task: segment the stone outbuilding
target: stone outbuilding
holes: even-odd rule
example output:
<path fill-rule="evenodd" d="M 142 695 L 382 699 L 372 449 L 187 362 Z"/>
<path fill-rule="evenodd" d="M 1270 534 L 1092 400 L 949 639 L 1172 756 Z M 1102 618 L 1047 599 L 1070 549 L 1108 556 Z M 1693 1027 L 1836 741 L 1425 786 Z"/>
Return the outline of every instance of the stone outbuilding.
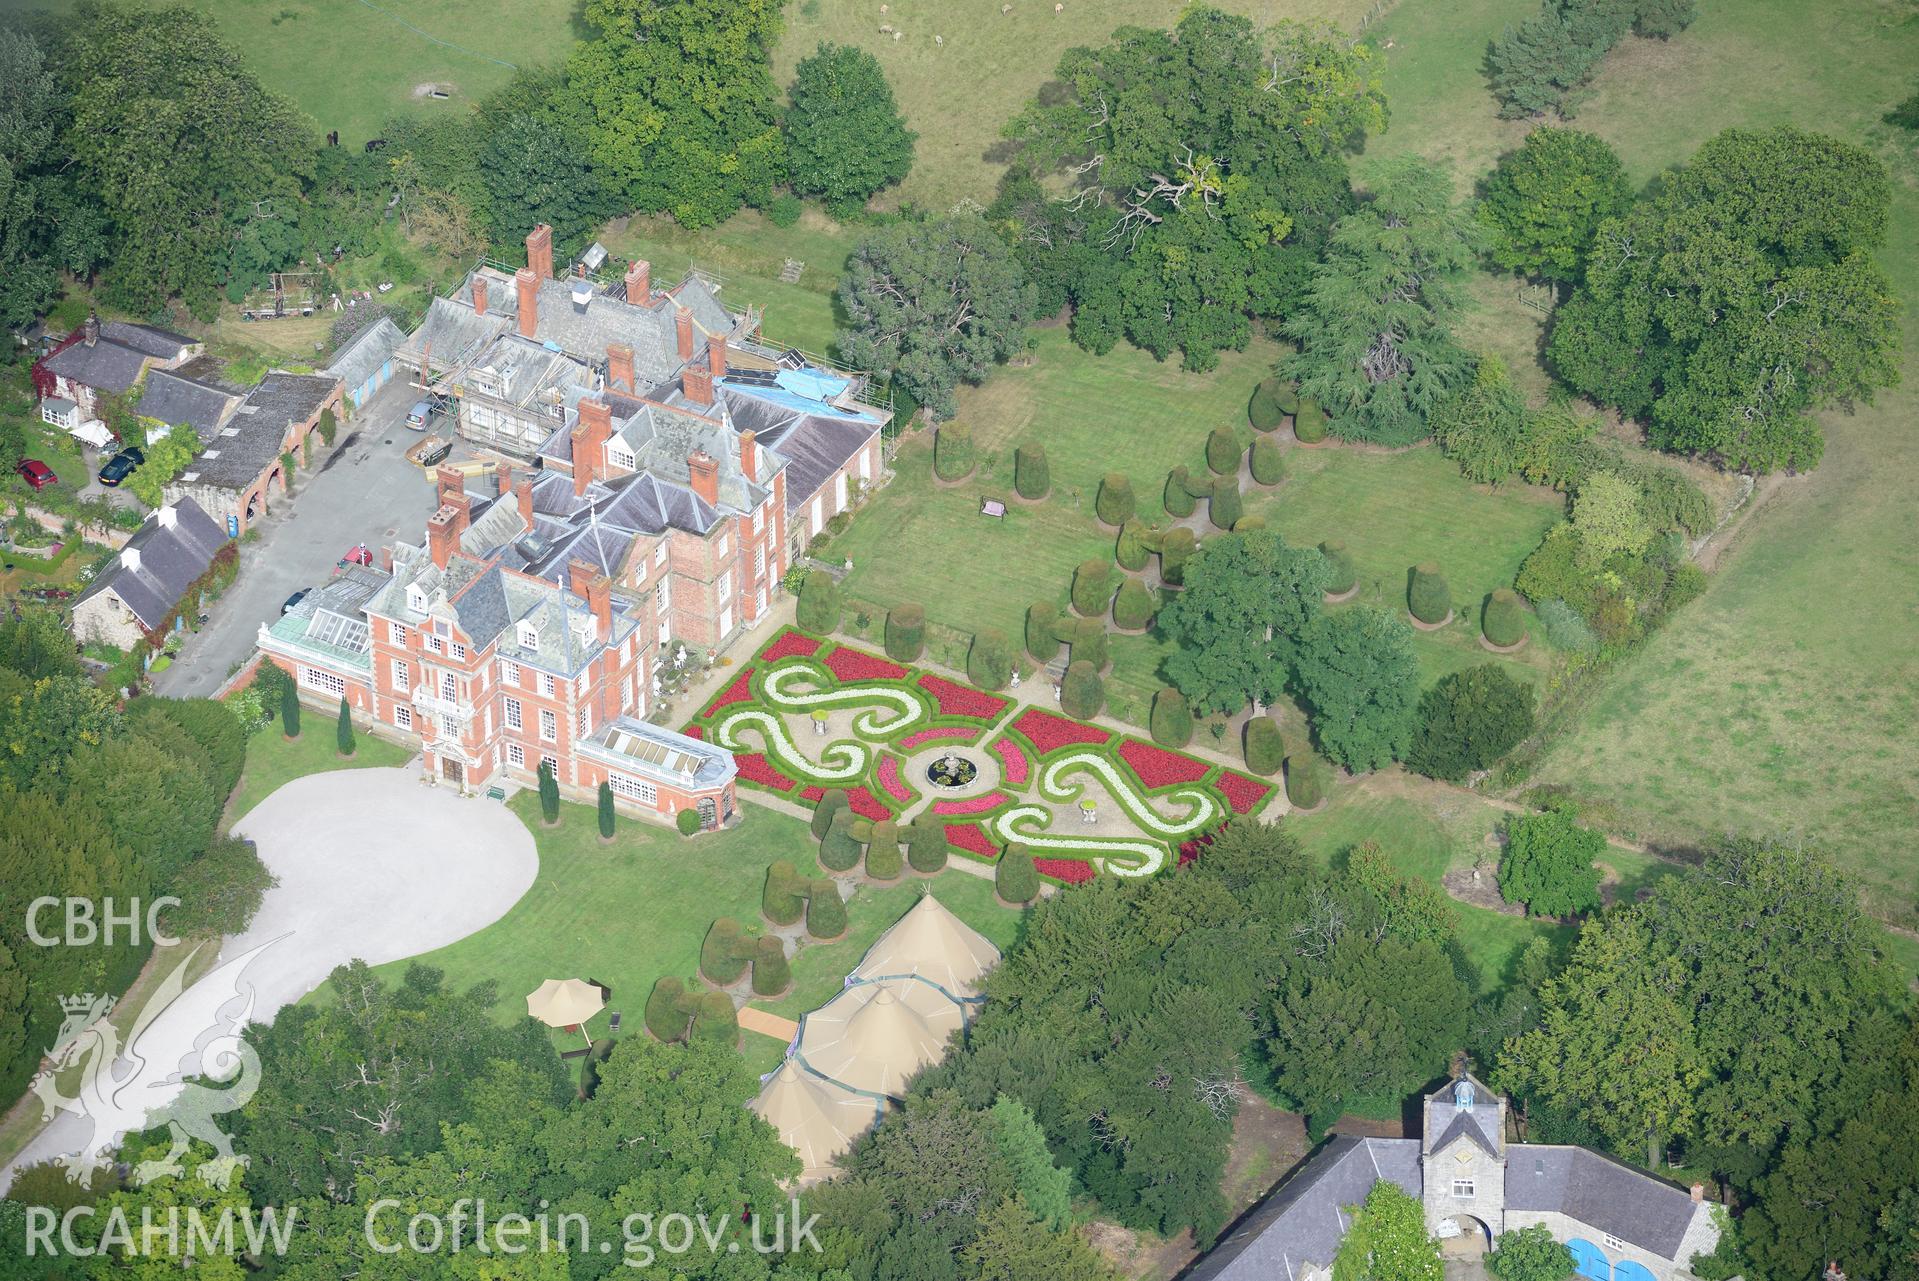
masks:
<path fill-rule="evenodd" d="M 206 573 L 227 541 L 224 530 L 191 499 L 182 499 L 156 510 L 115 557 L 74 601 L 68 623 L 78 642 L 106 644 L 124 650 L 165 629 L 190 587 Z"/>
<path fill-rule="evenodd" d="M 320 423 L 324 411 L 332 410 L 337 421 L 342 411 L 342 384 L 335 375 L 302 375 L 274 371 L 247 393 L 224 425 L 202 439 L 203 450 L 164 491 L 169 501 L 191 498 L 226 529 L 228 536 L 237 537 L 269 509 L 272 495 L 287 493 L 290 481 L 283 461 L 286 455 L 298 458 L 305 449 L 317 454 L 322 445 Z"/>

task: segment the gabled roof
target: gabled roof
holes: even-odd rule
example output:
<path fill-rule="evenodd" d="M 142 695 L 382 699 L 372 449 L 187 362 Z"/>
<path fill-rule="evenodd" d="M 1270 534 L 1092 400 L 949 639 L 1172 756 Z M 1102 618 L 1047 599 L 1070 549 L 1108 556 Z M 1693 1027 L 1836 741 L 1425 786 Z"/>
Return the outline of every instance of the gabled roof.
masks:
<path fill-rule="evenodd" d="M 371 378 L 405 342 L 406 335 L 390 317 L 382 316 L 377 321 L 358 332 L 334 355 L 326 370 L 350 389 L 358 388 Z"/>
<path fill-rule="evenodd" d="M 289 428 L 312 418 L 340 384 L 333 375 L 300 375 L 273 371 L 247 394 L 229 420 L 215 432 L 202 432 L 203 450 L 179 477 L 179 484 L 202 484 L 231 489 L 245 489 L 281 455 Z"/>
<path fill-rule="evenodd" d="M 828 412 L 807 412 L 753 395 L 722 382 L 720 391 L 736 426 L 755 430 L 756 442 L 772 452 L 786 463 L 785 497 L 788 514 L 801 510 L 881 429 L 880 423 L 858 416 L 846 416 Z"/>
<path fill-rule="evenodd" d="M 225 421 L 242 399 L 240 392 L 172 371 L 156 369 L 148 373 L 137 409 L 140 415 L 172 426 L 185 425 L 192 426 L 205 442 Z"/>
<path fill-rule="evenodd" d="M 100 335 L 104 339 L 123 344 L 154 358 L 171 361 L 199 343 L 195 338 L 159 327 L 137 322 L 109 321 L 101 326 Z"/>
<path fill-rule="evenodd" d="M 1212 1250 L 1183 1275 L 1182 1281 L 1296 1281 L 1308 1266 L 1329 1267 L 1351 1222 L 1348 1208 L 1362 1203 L 1378 1181 L 1392 1182 L 1417 1199 L 1424 1193 L 1418 1140 L 1336 1136 L 1301 1165 L 1293 1175 L 1243 1216 Z"/>
<path fill-rule="evenodd" d="M 91 345 L 83 341 L 74 342 L 46 358 L 42 365 L 46 370 L 70 381 L 102 392 L 119 393 L 127 391 L 138 381 L 151 356 L 133 347 L 103 337 Z"/>
<path fill-rule="evenodd" d="M 1690 1190 L 1587 1149 L 1571 1146 L 1516 1144 L 1507 1149 L 1506 1205 L 1509 1210 L 1555 1211 L 1665 1258 L 1674 1258 L 1695 1215 L 1708 1212 L 1706 1206 L 1692 1200 Z"/>
<path fill-rule="evenodd" d="M 187 588 L 207 570 L 220 547 L 226 542 L 225 531 L 191 498 L 179 500 L 152 514 L 115 558 L 74 601 L 75 606 L 103 592 L 112 592 L 150 630 L 158 627 L 181 600 Z M 134 551 L 139 568 L 130 568 L 126 551 Z M 163 513 L 171 513 L 172 527 L 163 524 Z"/>

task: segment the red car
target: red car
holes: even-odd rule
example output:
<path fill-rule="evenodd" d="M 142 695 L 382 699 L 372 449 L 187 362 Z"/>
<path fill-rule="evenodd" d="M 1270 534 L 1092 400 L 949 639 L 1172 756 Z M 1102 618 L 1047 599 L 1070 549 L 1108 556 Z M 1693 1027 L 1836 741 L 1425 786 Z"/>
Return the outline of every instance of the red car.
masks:
<path fill-rule="evenodd" d="M 47 464 L 37 459 L 22 459 L 16 466 L 16 472 L 36 491 L 57 483 L 57 477 Z"/>

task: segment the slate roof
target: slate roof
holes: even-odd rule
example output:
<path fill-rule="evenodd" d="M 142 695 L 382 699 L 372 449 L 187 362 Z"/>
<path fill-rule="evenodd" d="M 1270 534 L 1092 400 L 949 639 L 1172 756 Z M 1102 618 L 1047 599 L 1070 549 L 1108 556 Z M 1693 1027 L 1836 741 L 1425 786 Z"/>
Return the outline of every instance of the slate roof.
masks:
<path fill-rule="evenodd" d="M 511 328 L 510 323 L 490 310 L 486 316 L 476 316 L 469 303 L 464 304 L 436 296 L 431 302 L 422 323 L 406 341 L 402 350 L 416 354 L 430 354 L 433 364 L 444 368 L 459 365 L 474 358 L 497 338 Z"/>
<path fill-rule="evenodd" d="M 173 360 L 197 344 L 198 340 L 160 327 L 135 322 L 107 321 L 100 328 L 101 338 L 125 345 L 160 360 Z"/>
<path fill-rule="evenodd" d="M 333 357 L 326 371 L 335 376 L 350 390 L 359 388 L 375 374 L 407 340 L 405 334 L 390 317 L 383 316 L 353 336 Z"/>
<path fill-rule="evenodd" d="M 111 393 L 125 392 L 137 382 L 151 356 L 133 347 L 103 337 L 90 347 L 85 341 L 75 342 L 45 359 L 44 368 L 57 375 L 84 386 Z"/>
<path fill-rule="evenodd" d="M 1451 1081 L 1425 1096 L 1423 1134 L 1434 1137 L 1426 1150 L 1439 1153 L 1463 1134 L 1488 1154 L 1498 1156 L 1502 1142 L 1502 1111 L 1499 1096 L 1475 1078 L 1469 1075 Z M 1471 1103 L 1461 1103 L 1462 1093 Z"/>
<path fill-rule="evenodd" d="M 245 489 L 281 455 L 289 428 L 312 418 L 338 385 L 338 379 L 329 375 L 300 375 L 277 372 L 269 373 L 244 399 L 230 420 L 219 431 L 203 436 L 204 449 L 180 476 L 180 484 L 204 484 L 222 488 Z"/>
<path fill-rule="evenodd" d="M 226 537 L 224 529 L 189 497 L 169 505 L 177 518 L 172 529 L 162 525 L 159 513 L 153 514 L 129 540 L 125 548 L 74 601 L 75 606 L 97 595 L 111 590 L 148 629 L 157 628 L 180 601 L 188 587 L 206 571 Z M 137 570 L 128 568 L 124 550 L 135 549 L 140 564 Z"/>
<path fill-rule="evenodd" d="M 204 444 L 222 424 L 242 398 L 239 392 L 172 371 L 156 369 L 148 374 L 137 409 L 140 415 L 173 426 L 190 425 L 199 433 Z"/>
<path fill-rule="evenodd" d="M 1695 1214 L 1700 1208 L 1686 1188 L 1583 1148 L 1570 1146 L 1517 1144 L 1509 1146 L 1506 1176 L 1506 1206 L 1508 1210 L 1555 1211 L 1668 1259 L 1674 1257 Z"/>
<path fill-rule="evenodd" d="M 755 430 L 757 444 L 773 451 L 786 461 L 786 506 L 789 514 L 799 510 L 881 430 L 875 423 L 861 418 L 809 413 L 785 407 L 737 390 L 721 382 L 722 397 L 736 426 Z"/>
<path fill-rule="evenodd" d="M 1224 1235 L 1214 1249 L 1184 1274 L 1184 1281 L 1292 1281 L 1308 1266 L 1329 1266 L 1351 1221 L 1345 1208 L 1361 1203 L 1376 1183 L 1382 1179 L 1396 1184 L 1413 1197 L 1423 1196 L 1419 1140 L 1336 1136 L 1302 1165 L 1287 1181 L 1261 1201 Z"/>

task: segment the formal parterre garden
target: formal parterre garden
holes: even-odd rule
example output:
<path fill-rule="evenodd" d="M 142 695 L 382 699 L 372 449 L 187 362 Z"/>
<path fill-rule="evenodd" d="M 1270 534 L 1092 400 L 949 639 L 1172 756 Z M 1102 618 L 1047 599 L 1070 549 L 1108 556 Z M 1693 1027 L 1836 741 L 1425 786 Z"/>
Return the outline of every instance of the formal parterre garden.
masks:
<path fill-rule="evenodd" d="M 1140 878 L 1196 856 L 1213 832 L 1232 816 L 1259 814 L 1274 797 L 1274 785 L 1223 766 L 977 688 L 843 644 L 788 629 L 770 640 L 684 730 L 734 752 L 741 783 L 814 807 L 830 788 L 846 791 L 851 811 L 868 820 L 935 821 L 943 828 L 950 853 L 992 864 L 1014 843 L 1031 852 L 1041 875 L 1061 884 L 1079 883 L 1101 873 Z M 977 767 L 964 787 L 946 789 L 929 782 L 926 771 L 951 753 Z"/>

